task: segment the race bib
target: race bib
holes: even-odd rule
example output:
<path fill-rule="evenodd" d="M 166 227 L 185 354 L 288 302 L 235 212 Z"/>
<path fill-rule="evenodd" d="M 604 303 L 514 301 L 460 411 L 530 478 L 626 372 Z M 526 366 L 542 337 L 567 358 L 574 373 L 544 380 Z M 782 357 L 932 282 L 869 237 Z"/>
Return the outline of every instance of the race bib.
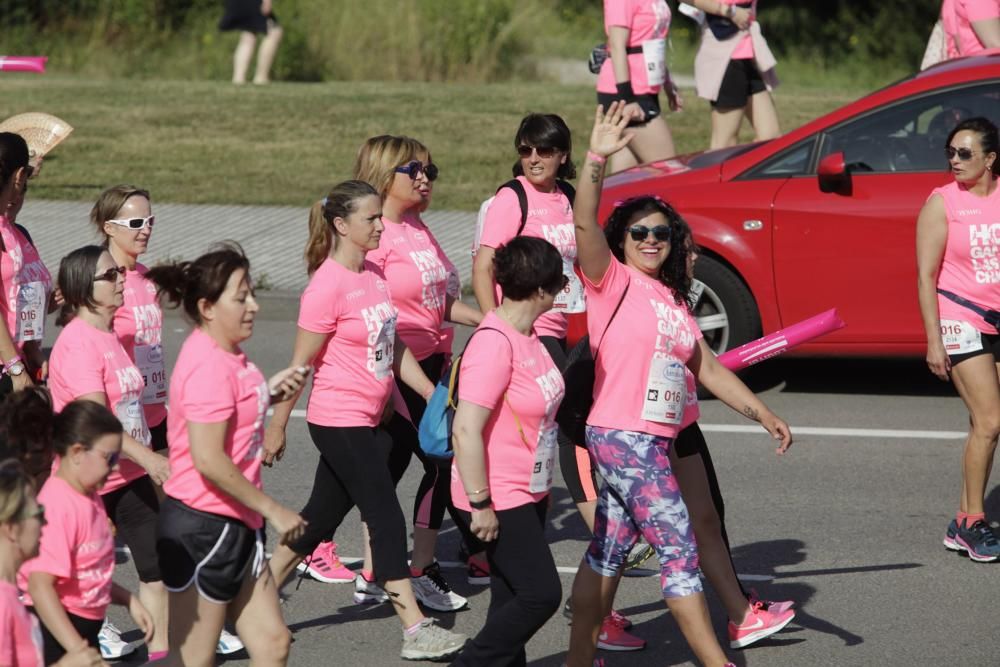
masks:
<path fill-rule="evenodd" d="M 642 42 L 642 51 L 647 74 L 648 85 L 652 87 L 662 86 L 666 78 L 666 42 L 665 38 L 647 40 Z"/>
<path fill-rule="evenodd" d="M 641 417 L 646 420 L 671 425 L 678 425 L 682 421 L 687 398 L 685 367 L 679 360 L 673 357 L 655 358 L 651 360 Z"/>
<path fill-rule="evenodd" d="M 557 450 L 557 428 L 555 424 L 548 424 L 539 430 L 537 447 L 531 477 L 529 483 L 529 491 L 533 493 L 547 493 L 553 484 L 555 463 Z"/>
<path fill-rule="evenodd" d="M 566 286 L 560 293 L 556 295 L 553 305 L 553 310 L 568 313 L 580 313 L 585 312 L 585 300 L 583 284 L 573 269 L 573 264 L 564 259 L 563 264 L 563 274 L 567 277 L 568 281 Z"/>
<path fill-rule="evenodd" d="M 982 340 L 980 332 L 967 322 L 956 320 L 940 320 L 940 329 L 943 343 L 947 354 L 962 354 L 982 350 Z"/>
<path fill-rule="evenodd" d="M 384 322 L 375 343 L 373 351 L 374 355 L 374 373 L 376 378 L 381 380 L 389 376 L 392 372 L 394 356 L 394 347 L 396 324 L 396 318 L 392 318 Z"/>
<path fill-rule="evenodd" d="M 44 337 L 44 325 L 46 305 L 46 294 L 44 282 L 30 282 L 19 285 L 17 293 L 17 329 L 15 333 L 15 341 L 20 342 L 40 340 Z"/>
<path fill-rule="evenodd" d="M 124 398 L 117 404 L 115 412 L 123 427 L 123 431 L 141 444 L 148 448 L 151 448 L 151 437 L 146 424 L 141 400 L 137 398 Z"/>
<path fill-rule="evenodd" d="M 136 345 L 134 349 L 135 362 L 143 377 L 144 387 L 142 398 L 142 404 L 150 404 L 165 403 L 167 395 L 167 382 L 161 345 Z"/>

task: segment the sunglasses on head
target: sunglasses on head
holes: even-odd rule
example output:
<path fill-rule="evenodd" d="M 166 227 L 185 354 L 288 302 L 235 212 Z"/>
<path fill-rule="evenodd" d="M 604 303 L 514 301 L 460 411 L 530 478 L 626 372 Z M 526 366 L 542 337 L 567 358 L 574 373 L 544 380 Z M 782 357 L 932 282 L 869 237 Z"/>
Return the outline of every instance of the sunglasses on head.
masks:
<path fill-rule="evenodd" d="M 116 266 L 109 269 L 102 273 L 95 276 L 94 281 L 107 281 L 112 282 L 116 281 L 119 276 L 123 276 L 126 272 L 126 268 L 123 266 Z"/>
<path fill-rule="evenodd" d="M 652 233 L 655 240 L 665 242 L 670 241 L 671 237 L 671 228 L 666 225 L 658 225 L 652 228 L 647 227 L 643 225 L 633 225 L 627 230 L 633 240 L 637 242 L 641 242 L 647 239 L 649 234 Z"/>
<path fill-rule="evenodd" d="M 558 148 L 552 147 L 536 147 L 525 145 L 521 145 L 517 147 L 518 155 L 522 158 L 529 158 L 535 151 L 540 158 L 550 158 L 560 151 Z"/>
<path fill-rule="evenodd" d="M 125 219 L 112 219 L 107 221 L 107 222 L 133 230 L 141 230 L 148 226 L 150 228 L 154 225 L 155 219 L 155 215 L 149 215 L 151 216 Z"/>
<path fill-rule="evenodd" d="M 403 173 L 409 176 L 411 180 L 416 180 L 421 173 L 425 174 L 428 181 L 432 182 L 436 180 L 439 174 L 439 169 L 435 164 L 430 163 L 425 166 L 420 161 L 414 160 L 405 165 L 394 168 L 396 173 Z"/>

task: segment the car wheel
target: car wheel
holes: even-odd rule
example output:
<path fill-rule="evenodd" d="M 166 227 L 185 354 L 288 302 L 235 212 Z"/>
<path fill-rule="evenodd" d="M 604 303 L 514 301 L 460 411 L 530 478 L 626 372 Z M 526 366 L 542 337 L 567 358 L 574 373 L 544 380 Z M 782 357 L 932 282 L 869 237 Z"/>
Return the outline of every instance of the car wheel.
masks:
<path fill-rule="evenodd" d="M 713 257 L 699 256 L 695 266 L 695 278 L 692 285 L 691 298 L 694 305 L 694 315 L 707 344 L 717 355 L 755 339 L 761 335 L 760 317 L 753 296 L 737 275 L 727 267 Z"/>

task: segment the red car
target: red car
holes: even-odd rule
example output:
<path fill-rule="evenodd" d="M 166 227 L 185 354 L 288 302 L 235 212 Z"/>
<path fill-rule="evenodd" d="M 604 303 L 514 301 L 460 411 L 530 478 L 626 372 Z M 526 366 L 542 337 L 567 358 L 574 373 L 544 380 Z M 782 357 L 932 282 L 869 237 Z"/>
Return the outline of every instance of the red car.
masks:
<path fill-rule="evenodd" d="M 1000 53 L 987 55 L 946 62 L 868 95 L 775 140 L 686 156 L 641 166 L 608 178 L 602 198 L 601 220 L 607 217 L 612 202 L 641 194 L 656 194 L 672 204 L 689 223 L 702 250 L 696 269 L 700 292 L 695 312 L 709 345 L 718 353 L 836 306 L 847 327 L 796 350 L 809 355 L 863 356 L 868 355 L 924 356 L 925 337 L 918 307 L 915 250 L 915 219 L 931 190 L 952 180 L 944 153 L 947 134 L 960 119 L 977 115 L 1000 121 Z"/>

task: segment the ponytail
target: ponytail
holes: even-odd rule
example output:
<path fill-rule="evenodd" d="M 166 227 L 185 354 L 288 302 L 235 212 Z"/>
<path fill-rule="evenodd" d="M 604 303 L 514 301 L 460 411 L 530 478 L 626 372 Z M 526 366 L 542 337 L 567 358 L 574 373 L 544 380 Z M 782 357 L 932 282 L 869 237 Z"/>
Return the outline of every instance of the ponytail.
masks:
<path fill-rule="evenodd" d="M 336 246 L 336 236 L 332 221 L 338 218 L 346 219 L 357 210 L 359 200 L 371 196 L 380 197 L 373 186 L 366 182 L 358 180 L 350 180 L 334 185 L 326 198 L 315 203 L 310 210 L 309 223 L 309 237 L 304 254 L 306 260 L 308 273 L 312 275 L 327 258 Z"/>
<path fill-rule="evenodd" d="M 241 246 L 234 241 L 227 241 L 217 245 L 214 249 L 192 261 L 184 261 L 157 265 L 147 272 L 146 277 L 157 285 L 158 295 L 166 295 L 170 307 L 182 306 L 187 317 L 198 326 L 202 324 L 199 302 L 204 299 L 211 304 L 216 303 L 222 296 L 233 273 L 242 268 L 249 283 L 250 263 Z"/>

